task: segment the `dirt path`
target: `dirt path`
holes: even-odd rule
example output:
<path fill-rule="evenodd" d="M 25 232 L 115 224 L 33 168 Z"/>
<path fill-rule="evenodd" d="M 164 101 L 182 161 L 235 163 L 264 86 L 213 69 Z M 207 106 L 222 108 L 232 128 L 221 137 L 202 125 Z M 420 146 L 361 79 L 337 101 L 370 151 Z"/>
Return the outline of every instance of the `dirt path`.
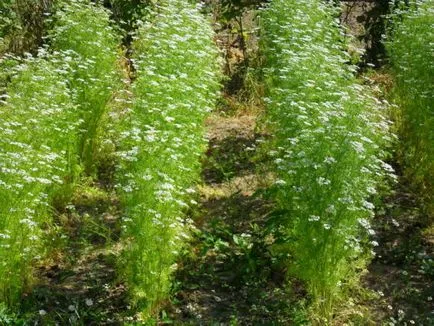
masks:
<path fill-rule="evenodd" d="M 288 295 L 282 287 L 283 276 L 271 268 L 272 264 L 264 239 L 264 222 L 273 205 L 261 197 L 258 192 L 267 182 L 258 177 L 254 161 L 258 145 L 263 136 L 255 132 L 256 114 L 245 114 L 229 117 L 215 114 L 208 121 L 209 148 L 204 163 L 203 184 L 200 188 L 201 202 L 201 209 L 195 218 L 197 230 L 192 244 L 194 249 L 184 255 L 176 280 L 178 285 L 175 305 L 169 307 L 171 319 L 177 323 L 204 325 L 215 323 L 265 324 L 279 321 L 284 322 L 290 320 L 285 311 L 291 303 Z"/>

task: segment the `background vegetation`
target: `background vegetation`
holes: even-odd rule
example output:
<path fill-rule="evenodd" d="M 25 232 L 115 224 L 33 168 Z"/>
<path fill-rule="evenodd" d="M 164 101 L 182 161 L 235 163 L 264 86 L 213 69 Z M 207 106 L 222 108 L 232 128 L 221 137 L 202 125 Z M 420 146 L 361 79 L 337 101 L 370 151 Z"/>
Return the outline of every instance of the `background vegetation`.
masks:
<path fill-rule="evenodd" d="M 433 144 L 434 138 L 434 118 L 433 113 L 434 95 L 433 68 L 432 56 L 434 52 L 433 42 L 434 38 L 431 28 L 434 22 L 433 1 L 412 1 L 409 6 L 401 5 L 391 14 L 391 29 L 386 44 L 394 78 L 393 98 L 401 109 L 398 118 L 397 122 L 403 146 L 400 152 L 400 158 L 406 171 L 406 175 L 413 185 L 417 187 L 421 197 L 425 201 L 430 215 L 433 216 L 434 190 L 434 149 Z"/>
<path fill-rule="evenodd" d="M 350 24 L 364 24 L 358 43 L 346 39 L 340 1 L 302 0 L 214 0 L 200 1 L 178 0 L 61 0 L 4 0 L 0 5 L 0 324 L 137 324 L 178 323 L 362 325 L 432 323 L 433 253 L 434 180 L 433 57 L 433 0 L 371 2 L 359 16 L 351 17 L 348 3 L 342 7 Z"/>

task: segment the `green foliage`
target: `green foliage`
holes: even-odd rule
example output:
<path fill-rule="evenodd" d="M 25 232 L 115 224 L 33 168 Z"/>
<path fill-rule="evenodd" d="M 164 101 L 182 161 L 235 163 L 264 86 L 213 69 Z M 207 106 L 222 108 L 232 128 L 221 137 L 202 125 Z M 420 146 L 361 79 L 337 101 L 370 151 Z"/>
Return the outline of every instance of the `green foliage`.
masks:
<path fill-rule="evenodd" d="M 0 303 L 0 324 L 3 325 L 16 325 L 16 318 L 15 314 L 14 314 L 8 310 L 8 308 L 2 303 Z"/>
<path fill-rule="evenodd" d="M 100 124 L 107 111 L 107 104 L 112 97 L 113 92 L 120 86 L 120 76 L 117 62 L 119 51 L 118 46 L 120 39 L 109 24 L 109 13 L 101 7 L 91 4 L 84 0 L 66 1 L 64 6 L 57 12 L 54 18 L 56 22 L 56 28 L 51 34 L 53 50 L 69 51 L 73 72 L 69 81 L 69 87 L 72 91 L 73 101 L 79 106 L 83 122 L 81 126 L 82 134 L 78 149 L 81 160 L 87 173 L 92 174 L 95 169 L 95 153 L 97 149 Z"/>
<path fill-rule="evenodd" d="M 14 19 L 16 18 L 16 14 L 13 9 L 13 0 L 8 0 L 10 1 L 2 1 L 0 4 L 0 37 L 3 39 L 8 34 L 9 30 L 14 23 Z"/>
<path fill-rule="evenodd" d="M 79 126 L 76 107 L 70 102 L 70 94 L 65 81 L 65 76 L 70 68 L 67 62 L 56 64 L 59 57 L 52 57 L 41 53 L 38 58 L 28 58 L 17 68 L 18 74 L 12 79 L 7 90 L 7 95 L 3 95 L 3 103 L 0 107 L 0 148 L 0 214 L 2 218 L 0 222 L 0 255 L 2 262 L 0 269 L 0 296 L 2 301 L 12 303 L 17 300 L 22 287 L 29 281 L 31 262 L 40 258 L 44 253 L 41 226 L 48 221 L 50 203 L 56 189 L 67 180 L 76 162 L 74 157 L 76 136 Z"/>
<path fill-rule="evenodd" d="M 433 63 L 434 47 L 434 35 L 432 31 L 434 20 L 434 1 L 412 1 L 409 7 L 403 10 L 397 9 L 392 16 L 393 27 L 386 45 L 394 76 L 393 98 L 401 109 L 398 125 L 402 143 L 401 158 L 405 169 L 405 173 L 409 180 L 419 188 L 420 194 L 426 201 L 434 217 L 434 104 L 434 67 Z"/>
<path fill-rule="evenodd" d="M 259 6 L 262 0 L 220 0 L 219 3 L 221 7 L 223 20 L 229 21 L 229 20 L 241 17 L 246 10 Z"/>
<path fill-rule="evenodd" d="M 200 171 L 200 158 L 205 148 L 203 136 L 203 120 L 214 105 L 219 84 L 218 52 L 213 42 L 213 33 L 209 23 L 202 16 L 198 8 L 183 0 L 165 1 L 150 13 L 149 20 L 141 26 L 133 44 L 136 79 L 133 89 L 134 103 L 125 119 L 126 123 L 121 139 L 123 150 L 119 153 L 123 163 L 117 174 L 122 182 L 120 189 L 122 202 L 125 209 L 124 228 L 123 236 L 125 243 L 124 259 L 119 265 L 126 278 L 136 300 L 144 306 L 144 313 L 147 318 L 157 304 L 167 297 L 170 287 L 171 272 L 176 268 L 175 258 L 188 235 L 183 213 L 195 202 L 190 202 L 193 184 L 198 179 Z"/>
<path fill-rule="evenodd" d="M 17 54 L 22 54 L 26 52 L 36 53 L 37 47 L 41 45 L 44 34 L 44 19 L 51 10 L 52 0 L 2 0 L 0 3 L 0 54 L 4 52 L 11 52 Z"/>
<path fill-rule="evenodd" d="M 0 300 L 12 305 L 18 302 L 20 294 L 31 282 L 31 266 L 45 254 L 47 244 L 44 238 L 44 230 L 51 222 L 50 216 L 54 202 L 60 200 L 61 205 L 71 195 L 73 184 L 81 170 L 81 161 L 87 162 L 88 157 L 83 155 L 84 150 L 94 144 L 98 125 L 115 82 L 116 39 L 108 25 L 108 14 L 97 7 L 81 2 L 70 2 L 58 15 L 57 25 L 53 35 L 53 43 L 57 51 L 50 53 L 45 49 L 40 49 L 37 57 L 27 56 L 20 65 L 14 66 L 6 91 L 0 98 L 0 223 Z"/>
<path fill-rule="evenodd" d="M 157 1 L 147 0 L 106 0 L 106 5 L 111 8 L 112 15 L 114 19 L 125 32 L 130 33 L 137 27 L 137 22 L 143 19 L 145 13 L 147 9 L 152 3 Z"/>
<path fill-rule="evenodd" d="M 19 58 L 9 54 L 8 55 L 4 55 L 0 60 L 0 94 L 4 93 L 7 85 L 10 80 L 11 76 L 12 73 L 13 75 L 14 67 L 18 65 L 20 60 Z"/>
<path fill-rule="evenodd" d="M 355 68 L 347 63 L 350 56 L 342 50 L 344 45 L 336 17 L 336 8 L 319 0 L 314 1 L 276 0 L 260 14 L 263 29 L 262 50 L 266 61 L 264 70 L 268 94 L 266 100 L 268 125 L 274 134 L 269 153 L 274 159 L 274 168 L 277 178 L 273 189 L 278 211 L 274 223 L 278 238 L 276 250 L 291 258 L 288 270 L 306 282 L 312 301 L 313 312 L 318 318 L 317 323 L 324 324 L 331 318 L 334 306 L 363 269 L 370 254 L 369 234 L 373 233 L 368 219 L 373 215 L 374 206 L 369 200 L 376 192 L 376 184 L 386 170 L 390 173 L 394 170 L 381 160 L 386 154 L 380 149 L 390 140 L 388 136 L 388 124 L 383 115 L 384 107 L 371 94 L 369 89 L 358 84 L 353 75 Z"/>

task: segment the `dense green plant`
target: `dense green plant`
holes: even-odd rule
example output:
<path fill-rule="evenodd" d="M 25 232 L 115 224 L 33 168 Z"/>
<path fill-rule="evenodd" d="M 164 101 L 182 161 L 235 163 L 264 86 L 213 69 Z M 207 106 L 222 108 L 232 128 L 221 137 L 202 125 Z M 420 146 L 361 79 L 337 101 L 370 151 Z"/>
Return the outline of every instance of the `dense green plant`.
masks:
<path fill-rule="evenodd" d="M 0 225 L 0 300 L 12 305 L 17 302 L 21 292 L 31 280 L 31 265 L 45 254 L 44 231 L 51 222 L 52 207 L 54 200 L 66 200 L 83 162 L 87 164 L 95 143 L 96 131 L 116 81 L 116 39 L 109 25 L 108 15 L 104 10 L 83 1 L 69 1 L 57 15 L 56 26 L 52 34 L 52 41 L 55 51 L 51 53 L 46 48 L 40 49 L 37 57 L 28 56 L 9 73 L 12 77 L 0 99 Z"/>
<path fill-rule="evenodd" d="M 386 170 L 392 173 L 392 168 L 379 159 L 385 155 L 381 148 L 388 140 L 388 123 L 383 116 L 383 106 L 373 97 L 368 89 L 358 83 L 353 75 L 356 68 L 348 64 L 349 55 L 342 50 L 344 46 L 334 6 L 319 0 L 275 0 L 261 13 L 262 37 L 262 49 L 265 59 L 265 79 L 268 95 L 266 99 L 268 126 L 274 134 L 269 154 L 274 158 L 274 170 L 277 176 L 274 192 L 281 217 L 276 224 L 279 237 L 275 250 L 292 257 L 288 266 L 290 272 L 305 281 L 312 300 L 313 312 L 321 318 L 331 319 L 334 306 L 364 267 L 369 254 L 369 233 L 373 233 L 369 223 L 374 207 L 370 199 L 376 192 L 376 183 Z M 321 325 L 327 322 L 323 319 L 318 321 Z"/>
<path fill-rule="evenodd" d="M 104 4 L 111 9 L 113 19 L 117 22 L 120 27 L 129 35 L 132 35 L 133 30 L 137 27 L 137 22 L 142 20 L 147 8 L 155 1 L 149 0 L 105 0 Z M 128 36 L 127 38 L 128 42 L 130 39 Z"/>
<path fill-rule="evenodd" d="M 412 1 L 409 5 L 395 11 L 392 16 L 393 28 L 387 41 L 386 46 L 394 76 L 393 98 L 401 109 L 398 124 L 402 145 L 401 156 L 407 177 L 419 188 L 420 196 L 425 199 L 433 216 L 434 214 L 434 82 L 433 78 L 434 74 L 433 56 L 434 52 L 434 35 L 432 31 L 434 22 L 434 1 L 427 1 Z"/>
<path fill-rule="evenodd" d="M 121 137 L 123 149 L 120 153 L 122 161 L 118 176 L 122 181 L 121 200 L 125 210 L 123 238 L 125 242 L 124 258 L 120 265 L 136 300 L 144 306 L 144 314 L 149 315 L 153 308 L 166 297 L 170 288 L 170 276 L 175 267 L 176 256 L 187 236 L 184 213 L 192 203 L 190 199 L 194 182 L 198 179 L 200 170 L 200 158 L 205 148 L 203 136 L 203 124 L 205 116 L 213 107 L 218 88 L 219 70 L 217 49 L 213 42 L 213 31 L 196 6 L 184 0 L 164 1 L 149 13 L 148 21 L 140 27 L 133 44 L 133 58 L 136 71 L 136 78 L 133 88 L 134 104 L 125 119 L 127 123 Z"/>
<path fill-rule="evenodd" d="M 15 14 L 13 10 L 12 4 L 12 0 L 8 1 L 2 1 L 0 4 L 0 44 L 4 47 L 5 40 L 5 36 L 9 34 L 8 30 L 14 23 Z"/>
<path fill-rule="evenodd" d="M 0 221 L 0 299 L 10 304 L 16 302 L 23 286 L 30 281 L 30 264 L 44 254 L 41 227 L 49 220 L 51 199 L 55 191 L 65 181 L 75 163 L 74 157 L 79 121 L 77 115 L 77 108 L 72 103 L 65 76 L 71 70 L 68 62 L 55 63 L 60 57 L 47 57 L 41 54 L 38 58 L 28 58 L 18 68 L 18 74 L 13 77 L 7 89 L 7 94 L 2 96 L 3 103 L 0 107 L 0 213 L 2 217 Z"/>
<path fill-rule="evenodd" d="M 2 0 L 0 3 L 0 55 L 4 52 L 11 52 L 17 54 L 22 54 L 26 52 L 36 53 L 37 49 L 42 43 L 42 39 L 44 35 L 44 21 L 50 12 L 52 4 L 52 0 Z"/>
<path fill-rule="evenodd" d="M 81 160 L 87 173 L 92 173 L 95 169 L 95 159 L 101 122 L 107 112 L 107 104 L 112 97 L 113 92 L 120 85 L 120 76 L 118 67 L 119 47 L 120 38 L 114 31 L 109 21 L 109 12 L 100 6 L 94 5 L 84 0 L 68 0 L 57 13 L 54 17 L 56 24 L 55 30 L 51 33 L 52 45 L 53 50 L 70 51 L 70 60 L 75 69 L 69 80 L 69 87 L 73 94 L 73 101 L 79 106 L 83 122 L 81 126 L 82 134 L 79 145 L 79 151 Z"/>

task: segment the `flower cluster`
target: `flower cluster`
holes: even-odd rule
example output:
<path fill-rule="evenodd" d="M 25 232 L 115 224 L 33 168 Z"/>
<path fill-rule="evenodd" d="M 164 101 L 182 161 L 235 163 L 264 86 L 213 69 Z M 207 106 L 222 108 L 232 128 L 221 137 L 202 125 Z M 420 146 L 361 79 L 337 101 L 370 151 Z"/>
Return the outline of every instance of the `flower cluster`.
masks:
<path fill-rule="evenodd" d="M 343 39 L 334 8 L 323 1 L 301 0 L 275 0 L 260 14 L 263 31 L 261 43 L 266 62 L 264 70 L 268 93 L 266 100 L 268 124 L 274 135 L 271 146 L 270 154 L 274 159 L 274 168 L 278 179 L 276 183 L 276 201 L 280 209 L 286 212 L 280 231 L 289 242 L 290 254 L 295 258 L 290 270 L 306 282 L 321 315 L 329 315 L 333 303 L 343 287 L 363 265 L 364 254 L 361 229 L 372 233 L 368 218 L 373 215 L 374 206 L 368 199 L 375 193 L 376 183 L 384 174 L 386 164 L 380 160 L 385 154 L 381 148 L 391 140 L 388 131 L 389 123 L 384 117 L 385 103 L 381 103 L 372 96 L 370 90 L 358 83 L 354 76 L 355 67 L 348 64 L 349 56 L 343 49 Z"/>
<path fill-rule="evenodd" d="M 142 24 L 134 38 L 132 58 L 136 72 L 136 79 L 132 89 L 133 101 L 121 133 L 121 166 L 118 172 L 122 202 L 125 207 L 124 230 L 123 236 L 127 243 L 123 262 L 121 267 L 137 299 L 147 300 L 145 310 L 151 308 L 167 296 L 176 255 L 187 235 L 183 216 L 186 209 L 192 204 L 190 187 L 198 178 L 200 170 L 200 158 L 205 148 L 203 129 L 204 118 L 214 105 L 219 87 L 219 53 L 213 41 L 212 29 L 197 7 L 184 0 L 173 0 L 162 2 L 150 11 L 146 21 Z"/>

